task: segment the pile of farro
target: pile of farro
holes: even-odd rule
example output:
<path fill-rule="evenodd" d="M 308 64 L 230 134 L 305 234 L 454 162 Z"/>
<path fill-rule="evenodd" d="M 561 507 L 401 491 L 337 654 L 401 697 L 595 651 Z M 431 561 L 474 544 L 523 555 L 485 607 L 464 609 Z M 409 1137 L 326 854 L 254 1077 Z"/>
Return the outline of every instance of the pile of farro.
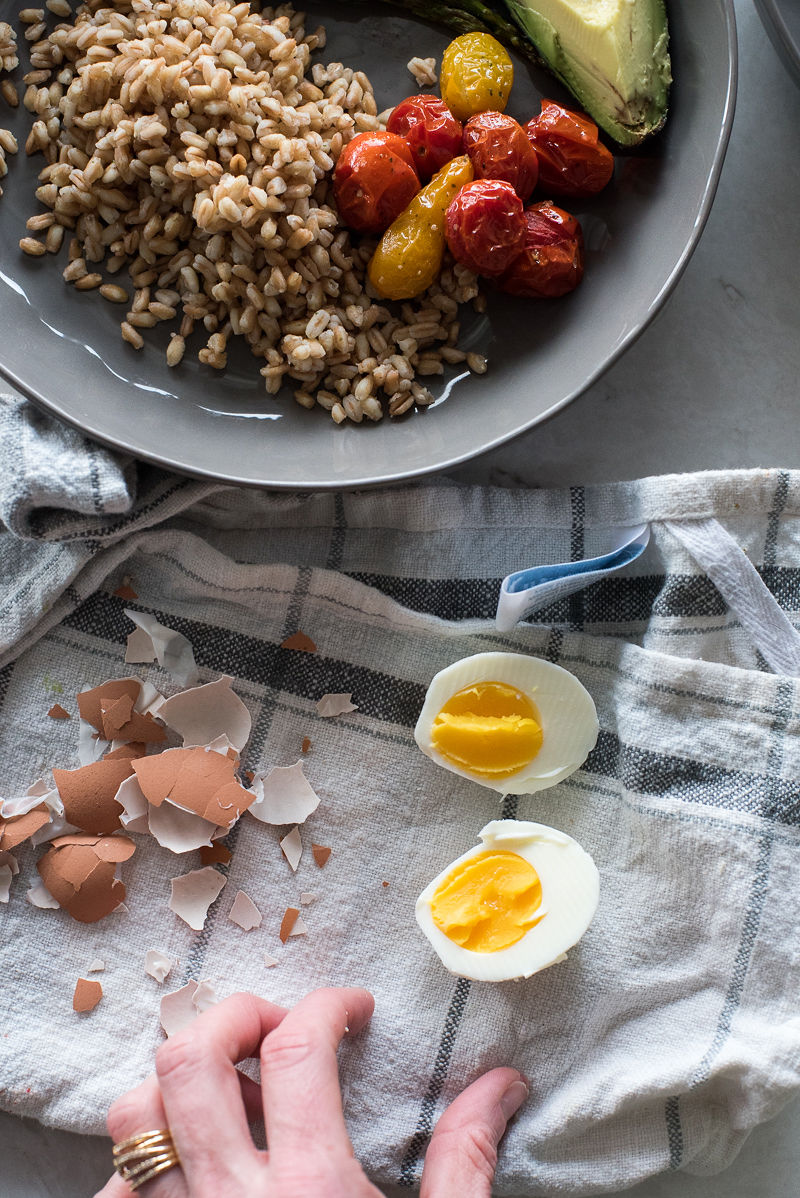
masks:
<path fill-rule="evenodd" d="M 376 243 L 353 236 L 339 224 L 329 175 L 344 145 L 358 132 L 383 126 L 366 74 L 338 63 L 310 64 L 311 52 L 325 47 L 325 30 L 305 31 L 305 16 L 287 6 L 261 10 L 221 0 L 89 0 L 72 15 L 67 0 L 48 0 L 47 9 L 64 19 L 50 29 L 43 9 L 22 10 L 31 57 L 24 102 L 34 119 L 25 150 L 45 155 L 36 195 L 47 210 L 31 218 L 20 248 L 33 255 L 57 251 L 70 231 L 67 281 L 128 308 L 121 335 L 133 348 L 143 347 L 143 331 L 163 321 L 179 321 L 166 352 L 169 366 L 179 365 L 191 334 L 202 332 L 201 363 L 223 370 L 231 336 L 243 336 L 258 360 L 269 394 L 289 380 L 299 405 L 326 408 L 337 423 L 394 416 L 434 399 L 420 378 L 443 374 L 446 364 L 464 361 L 476 372 L 486 370 L 484 358 L 458 350 L 458 304 L 471 300 L 482 308 L 475 275 L 450 262 L 426 295 L 390 310 L 371 293 L 365 268 Z M 125 268 L 130 280 L 109 282 Z"/>
<path fill-rule="evenodd" d="M 18 105 L 18 95 L 12 80 L 2 77 L 7 73 L 12 71 L 18 66 L 16 35 L 13 28 L 7 22 L 0 22 L 0 99 L 12 108 Z M 0 120 L 0 179 L 5 177 L 8 171 L 7 155 L 16 153 L 18 148 L 16 139 L 11 131 L 3 127 Z M 0 185 L 0 197 L 4 193 Z"/>

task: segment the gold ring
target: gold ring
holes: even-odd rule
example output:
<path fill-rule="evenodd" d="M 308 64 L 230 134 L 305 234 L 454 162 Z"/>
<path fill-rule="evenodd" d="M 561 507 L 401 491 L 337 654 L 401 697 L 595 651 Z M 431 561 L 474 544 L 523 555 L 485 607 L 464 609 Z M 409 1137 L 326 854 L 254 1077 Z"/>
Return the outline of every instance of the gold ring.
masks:
<path fill-rule="evenodd" d="M 141 1133 L 113 1145 L 112 1154 L 114 1168 L 134 1191 L 164 1172 L 181 1163 L 169 1129 L 156 1129 Z"/>

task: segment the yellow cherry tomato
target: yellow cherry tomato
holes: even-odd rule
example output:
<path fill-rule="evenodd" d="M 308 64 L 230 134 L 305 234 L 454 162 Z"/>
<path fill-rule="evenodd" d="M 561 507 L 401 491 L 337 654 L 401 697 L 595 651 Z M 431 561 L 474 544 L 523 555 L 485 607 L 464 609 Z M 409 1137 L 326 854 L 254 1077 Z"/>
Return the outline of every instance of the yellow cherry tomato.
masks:
<path fill-rule="evenodd" d="M 513 80 L 513 64 L 508 54 L 501 44 L 489 34 L 476 32 L 459 36 L 447 47 L 442 60 L 440 75 L 441 97 L 456 119 L 464 121 L 476 113 L 487 111 L 503 112 L 507 103 Z"/>
<path fill-rule="evenodd" d="M 445 246 L 445 214 L 452 200 L 464 185 L 473 180 L 473 168 L 468 156 L 459 156 L 444 166 L 414 198 L 383 235 L 368 265 L 368 277 L 381 296 L 391 299 L 409 299 L 421 294 L 433 283 L 440 273 Z"/>

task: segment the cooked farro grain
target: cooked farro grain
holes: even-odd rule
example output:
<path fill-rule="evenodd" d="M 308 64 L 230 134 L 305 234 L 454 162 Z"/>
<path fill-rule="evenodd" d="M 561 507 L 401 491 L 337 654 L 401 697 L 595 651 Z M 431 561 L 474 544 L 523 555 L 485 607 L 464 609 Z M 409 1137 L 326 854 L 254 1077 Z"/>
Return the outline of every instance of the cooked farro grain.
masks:
<path fill-rule="evenodd" d="M 372 421 L 432 403 L 433 395 L 416 377 L 438 375 L 465 356 L 456 348 L 458 304 L 478 298 L 477 279 L 462 267 L 448 262 L 437 284 L 416 301 L 386 307 L 373 293 L 365 272 L 375 242 L 357 238 L 340 225 L 330 186 L 330 173 L 344 145 L 359 131 L 381 127 L 367 75 L 337 62 L 310 64 L 311 53 L 325 46 L 325 30 L 305 31 L 305 16 L 287 6 L 251 12 L 250 4 L 211 0 L 87 0 L 72 17 L 66 0 L 47 0 L 48 11 L 68 18 L 41 38 L 42 9 L 25 10 L 30 29 L 36 29 L 24 102 L 34 121 L 25 148 L 46 158 L 35 196 L 49 209 L 48 246 L 26 237 L 42 253 L 70 228 L 70 260 L 63 277 L 83 291 L 98 287 L 107 300 L 129 302 L 129 293 L 86 265 L 96 263 L 112 274 L 126 266 L 135 292 L 121 330 L 123 339 L 138 350 L 145 344 L 140 330 L 180 318 L 167 350 L 167 363 L 176 368 L 193 333 L 201 329 L 206 337 L 197 358 L 214 369 L 225 369 L 230 338 L 243 336 L 257 359 L 269 394 L 289 382 L 300 407 L 322 406 L 336 423 Z M 435 83 L 435 60 L 413 59 L 412 63 Z"/>
<path fill-rule="evenodd" d="M 99 291 L 102 296 L 110 302 L 119 303 L 128 303 L 130 298 L 128 293 L 125 288 L 115 284 L 104 284 L 99 287 Z"/>
<path fill-rule="evenodd" d="M 417 83 L 421 87 L 430 87 L 435 86 L 438 81 L 438 75 L 436 71 L 436 59 L 433 57 L 426 58 L 414 57 L 407 64 L 407 68 L 414 78 Z"/>
<path fill-rule="evenodd" d="M 9 79 L 4 79 L 0 81 L 0 95 L 8 106 L 14 108 L 18 107 L 19 103 L 19 97 L 15 84 Z"/>
<path fill-rule="evenodd" d="M 30 256 L 43 256 L 46 252 L 46 247 L 44 243 L 34 238 L 28 237 L 24 237 L 19 242 L 20 249 L 26 254 Z"/>

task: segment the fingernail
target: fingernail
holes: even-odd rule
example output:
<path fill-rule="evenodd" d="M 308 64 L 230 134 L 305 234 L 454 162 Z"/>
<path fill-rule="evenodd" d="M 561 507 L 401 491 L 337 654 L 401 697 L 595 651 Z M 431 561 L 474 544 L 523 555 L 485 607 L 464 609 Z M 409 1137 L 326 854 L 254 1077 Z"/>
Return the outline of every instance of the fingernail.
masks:
<path fill-rule="evenodd" d="M 500 1107 L 504 1117 L 507 1121 L 515 1114 L 528 1097 L 529 1093 L 528 1088 L 522 1080 L 515 1080 L 508 1088 L 500 1098 Z"/>

